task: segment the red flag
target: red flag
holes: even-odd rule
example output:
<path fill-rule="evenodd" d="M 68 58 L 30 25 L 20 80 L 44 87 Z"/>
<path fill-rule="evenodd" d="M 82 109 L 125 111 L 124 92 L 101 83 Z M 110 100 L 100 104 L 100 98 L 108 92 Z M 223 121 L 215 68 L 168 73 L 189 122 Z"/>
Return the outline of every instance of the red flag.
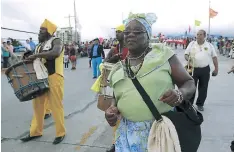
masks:
<path fill-rule="evenodd" d="M 189 26 L 189 30 L 188 28 L 189 34 L 191 30 L 190 24 Z"/>
<path fill-rule="evenodd" d="M 217 12 L 210 8 L 209 11 L 209 17 L 212 18 L 213 18 L 218 15 L 218 12 Z"/>

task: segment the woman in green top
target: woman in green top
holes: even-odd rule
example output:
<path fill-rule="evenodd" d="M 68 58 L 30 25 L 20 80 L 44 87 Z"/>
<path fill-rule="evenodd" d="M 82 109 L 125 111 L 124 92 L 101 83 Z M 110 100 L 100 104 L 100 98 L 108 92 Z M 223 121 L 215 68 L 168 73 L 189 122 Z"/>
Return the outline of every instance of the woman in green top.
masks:
<path fill-rule="evenodd" d="M 124 40 L 129 50 L 129 54 L 125 61 L 121 61 L 116 64 L 112 70 L 109 76 L 110 85 L 113 89 L 115 98 L 115 101 L 105 113 L 105 116 L 109 124 L 113 127 L 116 123 L 117 119 L 121 119 L 121 122 L 116 132 L 116 152 L 147 152 L 147 142 L 150 129 L 154 119 L 150 111 L 130 79 L 136 77 L 153 101 L 160 113 L 168 112 L 168 111 L 173 110 L 173 107 L 178 105 L 182 102 L 181 98 L 189 100 L 195 91 L 195 87 L 193 79 L 186 71 L 172 50 L 162 44 L 155 44 L 150 47 L 149 43 L 151 36 L 151 26 L 156 20 L 155 14 L 150 14 L 130 14 L 127 22 L 126 23 L 126 28 L 124 32 Z M 134 74 L 129 73 L 129 69 L 130 67 Z M 176 84 L 179 89 L 174 89 Z"/>

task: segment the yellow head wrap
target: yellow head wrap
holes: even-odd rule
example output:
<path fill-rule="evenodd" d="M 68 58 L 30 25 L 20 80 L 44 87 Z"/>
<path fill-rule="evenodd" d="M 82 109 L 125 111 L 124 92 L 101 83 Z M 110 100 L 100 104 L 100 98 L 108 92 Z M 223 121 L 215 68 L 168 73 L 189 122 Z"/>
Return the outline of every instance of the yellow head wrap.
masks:
<path fill-rule="evenodd" d="M 116 26 L 116 31 L 119 31 L 123 32 L 125 29 L 125 25 L 121 25 L 117 27 Z"/>
<path fill-rule="evenodd" d="M 57 26 L 51 22 L 49 20 L 45 19 L 41 26 L 41 27 L 46 28 L 49 34 L 52 35 L 53 35 L 57 28 Z"/>

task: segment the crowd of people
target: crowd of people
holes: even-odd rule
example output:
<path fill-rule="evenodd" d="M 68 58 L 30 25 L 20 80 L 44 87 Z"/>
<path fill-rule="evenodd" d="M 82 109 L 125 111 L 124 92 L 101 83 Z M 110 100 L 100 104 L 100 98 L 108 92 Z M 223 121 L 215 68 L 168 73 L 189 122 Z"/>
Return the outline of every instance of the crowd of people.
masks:
<path fill-rule="evenodd" d="M 102 39 L 96 38 L 92 40 L 84 42 L 77 43 L 77 44 L 74 42 L 70 44 L 65 44 L 64 61 L 64 65 L 66 69 L 67 67 L 68 69 L 70 61 L 72 64 L 72 68 L 70 69 L 75 70 L 76 68 L 76 61 L 78 56 L 83 57 L 88 57 L 90 58 L 89 63 L 89 67 L 91 68 L 92 66 L 93 70 L 93 77 L 94 79 L 98 77 L 99 74 L 100 76 L 99 68 L 98 68 L 103 59 L 105 59 L 105 56 L 104 49 L 111 49 L 112 47 L 116 47 L 119 43 L 120 42 L 116 39 L 111 39 L 113 38 L 107 39 Z M 94 46 L 98 44 L 98 49 L 93 52 L 93 48 L 97 49 L 97 48 Z"/>
<path fill-rule="evenodd" d="M 15 60 L 20 60 L 22 56 L 20 55 L 16 55 L 17 50 L 18 49 L 14 47 L 16 46 L 13 46 L 11 39 L 9 39 L 5 41 L 2 38 L 1 41 L 1 49 L 2 61 L 3 65 L 2 68 L 7 68 L 12 65 L 16 63 L 17 61 Z M 23 44 L 25 48 L 24 47 L 23 52 L 31 51 L 33 53 L 36 47 L 35 41 L 34 43 L 32 39 L 33 38 L 29 38 L 29 40 L 27 39 L 25 44 Z"/>
<path fill-rule="evenodd" d="M 227 38 L 223 38 L 222 36 L 217 40 L 211 39 L 210 42 L 214 44 L 216 47 L 217 45 L 217 49 L 218 49 L 220 54 L 227 57 L 228 58 L 230 58 L 234 59 L 234 42 L 233 38 L 232 40 Z"/>
<path fill-rule="evenodd" d="M 234 59 L 234 39 L 226 38 L 228 37 L 223 38 L 221 35 L 220 37 L 216 37 L 208 38 L 207 41 L 211 43 L 215 48 L 215 49 L 219 51 L 219 55 L 220 54 L 228 58 Z M 195 40 L 196 42 L 196 37 L 192 38 L 188 38 L 190 37 L 186 38 L 181 38 L 171 39 L 169 38 L 164 40 L 167 44 L 168 45 L 177 49 L 178 46 L 183 46 L 183 49 L 186 49 L 188 47 L 189 43 Z"/>
<path fill-rule="evenodd" d="M 191 57 L 194 66 L 191 76 L 182 65 L 172 49 L 162 43 L 151 46 L 149 42 L 152 36 L 152 24 L 156 22 L 156 15 L 152 14 L 130 14 L 128 19 L 125 25 L 121 25 L 116 28 L 116 39 L 104 40 L 97 38 L 89 42 L 82 42 L 78 44 L 73 43 L 64 45 L 60 39 L 52 36 L 58 27 L 48 20 L 45 20 L 40 27 L 39 38 L 39 43 L 34 50 L 34 54 L 26 58 L 33 61 L 38 57 L 48 71 L 48 81 L 51 89 L 46 93 L 33 99 L 33 109 L 34 113 L 30 128 L 30 133 L 21 139 L 24 143 L 43 136 L 43 130 L 44 120 L 47 109 L 50 109 L 55 122 L 56 134 L 53 144 L 58 144 L 65 138 L 66 132 L 64 121 L 64 108 L 62 103 L 64 94 L 64 65 L 67 69 L 70 61 L 72 64 L 72 70 L 76 70 L 77 55 L 86 56 L 90 57 L 89 65 L 93 70 L 93 78 L 95 79 L 101 76 L 100 66 L 102 62 L 113 63 L 114 65 L 108 77 L 108 84 L 113 90 L 113 95 L 110 106 L 105 111 L 105 117 L 110 126 L 114 127 L 114 142 L 108 152 L 146 152 L 150 149 L 154 151 L 161 150 L 161 152 L 165 152 L 169 149 L 174 152 L 179 152 L 178 147 L 185 147 L 180 142 L 178 138 L 173 143 L 165 145 L 161 141 L 171 141 L 171 134 L 179 136 L 174 124 L 163 116 L 162 121 L 154 121 L 158 120 L 152 109 L 156 109 L 160 118 L 163 114 L 173 112 L 172 115 L 179 111 L 179 107 L 187 103 L 190 105 L 194 103 L 197 86 L 199 94 L 196 101 L 197 109 L 204 112 L 204 104 L 207 96 L 207 92 L 210 76 L 209 59 L 212 59 L 215 68 L 212 72 L 212 76 L 217 76 L 219 71 L 217 54 L 214 45 L 206 41 L 206 32 L 203 30 L 199 30 L 196 37 L 193 41 L 189 39 L 183 44 L 185 49 L 185 59 L 189 61 Z M 230 40 L 227 46 L 222 40 L 216 45 L 221 54 L 226 54 L 227 48 L 230 52 Z M 2 50 L 5 55 L 5 59 L 10 56 L 11 48 L 9 43 L 3 43 Z M 183 152 L 196 152 L 200 143 L 200 139 L 197 146 L 193 149 L 188 150 Z M 103 48 L 111 49 L 106 57 Z M 167 132 L 157 127 L 159 125 L 168 129 Z M 162 134 L 167 134 L 167 136 L 158 136 L 153 138 L 157 133 Z M 146 102 L 152 102 L 151 108 Z M 158 147 L 149 143 L 150 142 L 156 143 Z M 152 136 L 152 141 L 147 139 Z M 231 71 L 234 73 L 234 66 Z M 160 124 L 163 120 L 165 124 Z M 187 122 L 183 122 L 185 126 Z M 156 127 L 152 130 L 152 126 Z"/>

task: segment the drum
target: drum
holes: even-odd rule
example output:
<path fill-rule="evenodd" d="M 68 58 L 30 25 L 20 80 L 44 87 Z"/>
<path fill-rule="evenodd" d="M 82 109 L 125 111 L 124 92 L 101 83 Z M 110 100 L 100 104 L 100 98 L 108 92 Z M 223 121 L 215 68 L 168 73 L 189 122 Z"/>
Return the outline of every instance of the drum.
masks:
<path fill-rule="evenodd" d="M 103 65 L 102 71 L 101 86 L 102 87 L 104 87 L 109 86 L 108 81 L 109 80 L 107 80 L 111 70 L 113 69 L 111 68 L 115 65 L 114 64 L 105 62 Z"/>
<path fill-rule="evenodd" d="M 106 111 L 111 105 L 114 98 L 112 97 L 114 96 L 111 96 L 103 94 L 99 94 L 98 96 L 98 100 L 97 105 L 98 109 L 103 110 L 101 111 Z"/>
<path fill-rule="evenodd" d="M 13 89 L 16 96 L 21 102 L 31 100 L 36 97 L 41 95 L 47 91 L 49 90 L 49 86 L 48 79 L 37 79 L 36 72 L 34 71 L 33 62 L 34 61 L 22 61 L 8 68 L 5 73 L 8 79 L 8 81 L 11 85 Z"/>

